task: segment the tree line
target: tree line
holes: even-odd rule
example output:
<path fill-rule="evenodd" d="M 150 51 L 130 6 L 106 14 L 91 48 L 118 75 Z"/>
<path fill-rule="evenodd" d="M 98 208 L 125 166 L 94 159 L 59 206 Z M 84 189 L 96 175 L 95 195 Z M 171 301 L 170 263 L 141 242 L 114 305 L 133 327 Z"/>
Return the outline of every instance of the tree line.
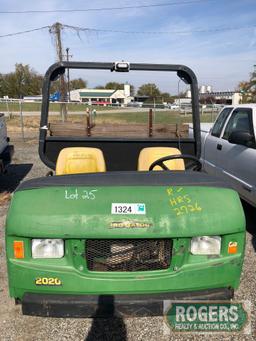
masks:
<path fill-rule="evenodd" d="M 22 98 L 26 96 L 40 95 L 42 90 L 43 76 L 28 65 L 17 63 L 15 66 L 15 71 L 5 74 L 0 74 L 0 98 L 7 96 L 10 98 Z M 148 83 L 140 86 L 136 93 L 134 85 L 130 85 L 131 96 L 135 96 L 148 97 L 148 101 L 152 101 L 153 98 L 155 102 L 173 102 L 174 98 L 167 92 L 161 92 L 155 83 Z M 238 84 L 237 90 L 241 92 L 243 96 L 243 103 L 250 102 L 256 102 L 256 70 L 250 74 L 250 77 L 248 81 L 243 81 Z M 81 78 L 80 78 L 70 80 L 69 87 L 70 90 L 85 88 L 87 87 L 87 81 Z M 124 83 L 113 82 L 109 82 L 104 85 L 95 86 L 96 89 L 114 89 L 112 90 L 124 89 Z M 59 90 L 59 81 L 54 81 L 51 86 L 51 94 Z"/>
<path fill-rule="evenodd" d="M 0 98 L 7 96 L 10 98 L 22 98 L 25 96 L 32 96 L 41 95 L 42 92 L 43 76 L 28 65 L 17 63 L 14 71 L 6 74 L 0 74 Z M 173 100 L 172 96 L 166 92 L 161 92 L 155 83 L 148 83 L 140 86 L 136 94 L 134 85 L 130 84 L 130 92 L 131 96 L 144 96 L 148 97 L 150 102 L 153 98 L 157 102 L 172 102 Z M 69 89 L 71 90 L 85 88 L 87 87 L 87 81 L 81 78 L 73 79 L 69 82 Z M 104 85 L 99 85 L 94 88 L 99 89 L 103 89 L 124 90 L 124 83 L 113 82 L 109 82 Z M 56 81 L 51 83 L 51 93 L 59 91 L 60 83 Z"/>
<path fill-rule="evenodd" d="M 15 66 L 15 71 L 5 74 L 0 74 L 0 98 L 7 96 L 10 98 L 22 98 L 25 96 L 32 96 L 41 95 L 42 93 L 43 76 L 35 71 L 35 70 L 28 65 L 24 65 L 18 62 Z M 81 78 L 77 78 L 70 81 L 70 90 L 81 88 L 85 88 L 87 86 L 87 82 Z M 59 83 L 60 82 L 56 81 L 51 83 L 51 92 L 53 93 L 59 90 Z"/>
<path fill-rule="evenodd" d="M 239 83 L 237 90 L 238 90 L 241 92 L 243 100 L 242 98 L 242 102 L 245 103 L 250 103 L 248 102 L 256 103 L 256 66 L 254 66 L 255 70 L 251 73 L 248 81 L 243 81 Z"/>

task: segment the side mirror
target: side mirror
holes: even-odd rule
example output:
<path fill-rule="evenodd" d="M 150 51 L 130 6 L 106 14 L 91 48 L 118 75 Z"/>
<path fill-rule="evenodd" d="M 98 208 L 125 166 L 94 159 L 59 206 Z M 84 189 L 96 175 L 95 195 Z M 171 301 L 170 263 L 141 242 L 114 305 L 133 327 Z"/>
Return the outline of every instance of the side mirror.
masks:
<path fill-rule="evenodd" d="M 228 139 L 229 142 L 233 144 L 244 145 L 249 147 L 250 146 L 250 142 L 253 142 L 253 136 L 247 131 L 235 131 L 231 133 Z"/>

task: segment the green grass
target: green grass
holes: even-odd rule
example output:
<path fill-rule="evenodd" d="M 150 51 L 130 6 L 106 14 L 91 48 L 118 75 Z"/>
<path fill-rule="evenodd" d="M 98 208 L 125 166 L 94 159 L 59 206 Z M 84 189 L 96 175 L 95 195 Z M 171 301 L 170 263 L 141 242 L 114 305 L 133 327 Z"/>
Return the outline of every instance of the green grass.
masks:
<path fill-rule="evenodd" d="M 148 112 L 129 112 L 125 113 L 98 113 L 96 117 L 96 124 L 129 124 L 129 125 L 142 123 L 147 124 L 148 122 Z M 171 124 L 190 123 L 192 122 L 192 118 L 191 114 L 185 116 L 173 111 L 162 111 L 155 114 L 153 122 L 156 124 Z M 34 115 L 32 116 L 23 116 L 24 127 L 30 129 L 39 129 L 40 115 Z M 86 116 L 79 114 L 68 115 L 68 120 L 69 122 L 86 124 Z M 6 122 L 8 127 L 19 128 L 21 123 L 19 116 L 14 116 L 6 120 Z M 210 114 L 201 115 L 201 122 L 213 122 L 217 114 L 212 115 Z M 50 115 L 49 118 L 49 123 L 61 122 L 60 116 L 56 115 Z"/>
<path fill-rule="evenodd" d="M 31 112 L 41 111 L 41 103 L 37 103 L 33 102 L 34 103 L 22 103 L 22 111 Z M 82 103 L 70 103 L 68 104 L 67 105 L 68 111 L 76 112 L 77 111 L 85 111 L 88 106 L 87 105 Z M 10 113 L 15 112 L 20 112 L 20 107 L 19 103 L 15 102 L 13 103 L 8 103 L 9 111 Z M 121 108 L 115 107 L 109 107 L 95 106 L 91 106 L 88 108 L 95 109 L 98 111 L 107 110 L 114 110 L 119 109 Z M 50 103 L 50 111 L 54 111 L 58 112 L 60 109 L 60 104 L 58 103 Z M 7 105 L 7 104 L 2 102 L 1 104 L 0 102 L 0 112 L 5 111 L 3 112 L 8 112 Z"/>
<path fill-rule="evenodd" d="M 96 124 L 99 123 L 131 123 L 129 124 L 136 123 L 148 123 L 148 112 L 138 112 L 140 113 L 132 112 L 125 113 L 97 114 L 96 120 Z M 155 114 L 153 122 L 157 124 L 163 124 L 184 123 L 192 123 L 192 115 L 181 115 L 177 112 L 171 111 L 165 111 L 163 112 L 158 112 Z M 200 116 L 202 122 L 213 122 L 218 114 L 205 114 Z"/>

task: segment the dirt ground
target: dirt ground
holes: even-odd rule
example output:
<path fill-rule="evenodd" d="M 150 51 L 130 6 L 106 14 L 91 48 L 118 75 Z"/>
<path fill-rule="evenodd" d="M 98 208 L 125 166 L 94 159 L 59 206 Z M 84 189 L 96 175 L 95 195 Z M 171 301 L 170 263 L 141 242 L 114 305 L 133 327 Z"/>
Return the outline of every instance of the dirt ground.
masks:
<path fill-rule="evenodd" d="M 4 246 L 4 229 L 5 219 L 9 204 L 7 199 L 0 207 L 0 340 L 38 340 L 85 340 L 89 341 L 94 340 L 156 340 L 160 341 L 165 340 L 202 340 L 206 339 L 213 340 L 253 340 L 256 336 L 255 331 L 256 325 L 255 321 L 256 287 L 256 238 L 255 234 L 256 228 L 256 212 L 252 207 L 245 205 L 247 221 L 247 240 L 245 260 L 240 288 L 235 295 L 235 300 L 246 300 L 250 301 L 252 314 L 251 313 L 252 334 L 247 336 L 242 333 L 236 334 L 208 334 L 204 335 L 192 334 L 172 333 L 165 329 L 163 317 L 151 317 L 116 319 L 63 319 L 22 316 L 20 306 L 14 304 L 13 300 L 9 299 Z M 14 136 L 12 136 L 15 146 L 15 156 L 13 161 L 13 165 L 10 166 L 6 175 L 0 177 L 0 190 L 13 191 L 20 181 L 27 179 L 45 175 L 48 169 L 42 163 L 38 158 L 37 149 L 37 138 L 35 137 L 24 142 Z"/>

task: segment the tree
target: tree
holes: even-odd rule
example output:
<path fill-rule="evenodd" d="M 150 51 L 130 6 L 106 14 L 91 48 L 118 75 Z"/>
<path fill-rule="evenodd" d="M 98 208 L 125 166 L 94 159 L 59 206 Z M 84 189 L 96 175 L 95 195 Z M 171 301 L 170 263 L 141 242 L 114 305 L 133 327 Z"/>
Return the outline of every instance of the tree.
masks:
<path fill-rule="evenodd" d="M 4 74 L 0 74 L 0 97 L 2 97 L 6 95 L 8 95 L 8 84 L 6 80 L 6 78 Z"/>
<path fill-rule="evenodd" d="M 135 95 L 135 89 L 134 85 L 131 85 L 130 83 L 130 95 L 133 96 Z"/>
<path fill-rule="evenodd" d="M 36 72 L 27 65 L 20 64 L 16 63 L 15 66 L 15 71 L 4 75 L 1 75 L 0 80 L 0 97 L 7 95 L 11 98 L 22 98 L 29 95 L 38 95 L 41 93 L 43 77 Z"/>
<path fill-rule="evenodd" d="M 162 94 L 161 92 L 161 96 L 163 100 L 163 102 L 172 103 L 174 101 L 172 96 L 168 93 L 167 92 L 163 92 Z"/>
<path fill-rule="evenodd" d="M 24 96 L 35 95 L 41 95 L 42 91 L 43 76 L 39 74 L 28 65 L 24 65 L 18 62 L 15 66 L 15 71 L 7 74 L 0 74 L 0 98 L 7 95 L 11 98 L 23 98 Z M 87 86 L 87 82 L 81 78 L 77 78 L 70 81 L 70 90 L 84 88 Z M 60 85 L 59 80 L 55 80 L 57 81 L 51 82 L 50 93 L 54 93 L 60 90 Z"/>
<path fill-rule="evenodd" d="M 105 89 L 122 90 L 124 90 L 124 87 L 125 83 L 112 82 L 108 82 L 105 86 Z M 130 95 L 133 96 L 135 92 L 135 90 L 134 86 L 130 84 Z"/>
<path fill-rule="evenodd" d="M 70 90 L 80 89 L 88 87 L 87 86 L 87 81 L 86 81 L 81 78 L 77 78 L 79 79 L 74 79 L 70 81 Z"/>
<path fill-rule="evenodd" d="M 107 82 L 105 86 L 99 85 L 94 88 L 97 89 L 102 89 L 119 90 L 124 90 L 124 85 L 125 85 L 124 83 L 112 82 Z M 135 92 L 135 88 L 134 86 L 130 84 L 130 95 L 133 96 Z"/>
<path fill-rule="evenodd" d="M 240 92 L 242 95 L 242 102 L 245 103 L 251 102 L 255 103 L 256 101 L 256 66 L 253 67 L 255 68 L 254 70 L 250 75 L 250 77 L 249 81 L 241 81 L 238 85 L 237 89 L 236 90 Z"/>
<path fill-rule="evenodd" d="M 105 89 L 121 90 L 124 89 L 124 84 L 116 82 L 108 82 L 107 84 L 106 82 Z"/>
<path fill-rule="evenodd" d="M 140 86 L 137 92 L 137 95 L 140 96 L 147 96 L 151 98 L 155 98 L 161 96 L 161 93 L 159 89 L 156 85 L 157 84 L 152 83 L 148 83 Z"/>
<path fill-rule="evenodd" d="M 15 97 L 21 98 L 27 95 L 38 95 L 41 93 L 43 77 L 36 72 L 27 65 L 20 64 L 16 64 L 15 67 L 15 73 L 13 74 L 9 77 L 10 81 L 10 86 L 12 86 L 13 87 L 14 93 L 13 93 Z"/>
<path fill-rule="evenodd" d="M 252 101 L 252 95 L 250 90 L 251 86 L 250 82 L 248 81 L 243 81 L 239 83 L 237 90 L 238 91 L 242 94 L 242 102 L 244 103 L 248 103 Z"/>

